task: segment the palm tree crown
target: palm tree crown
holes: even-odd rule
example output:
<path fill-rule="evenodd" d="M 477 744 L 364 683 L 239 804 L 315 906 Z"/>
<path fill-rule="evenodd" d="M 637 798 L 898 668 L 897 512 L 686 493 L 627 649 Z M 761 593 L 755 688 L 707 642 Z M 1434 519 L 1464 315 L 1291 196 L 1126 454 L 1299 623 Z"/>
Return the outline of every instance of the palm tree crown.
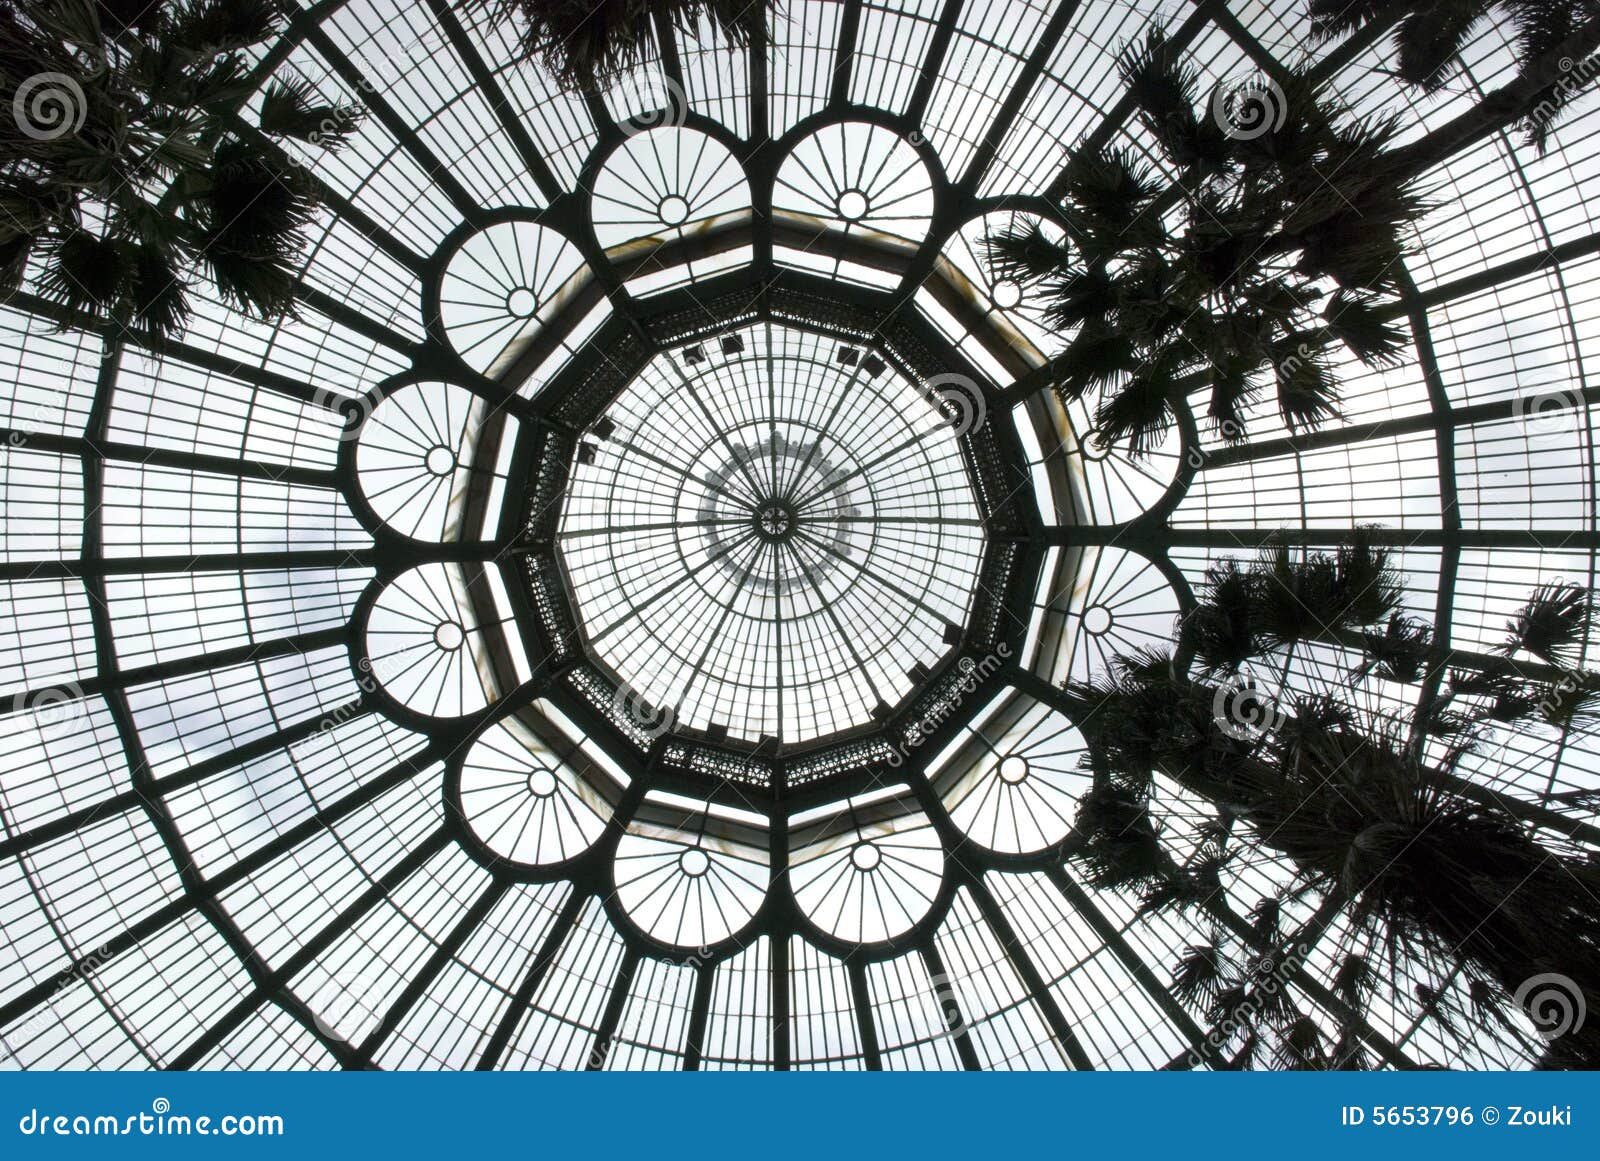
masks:
<path fill-rule="evenodd" d="M 1189 391 L 1209 389 L 1206 415 L 1224 440 L 1244 438 L 1247 408 L 1271 378 L 1280 415 L 1291 429 L 1314 428 L 1339 415 L 1332 349 L 1341 344 L 1363 363 L 1382 366 L 1397 358 L 1406 333 L 1392 321 L 1406 230 L 1426 209 L 1410 180 L 1374 180 L 1395 124 L 1351 122 L 1305 75 L 1294 74 L 1252 90 L 1218 90 L 1202 105 L 1197 75 L 1158 28 L 1122 52 L 1119 65 L 1144 127 L 1159 147 L 1166 176 L 1125 146 L 1089 147 L 1067 166 L 1062 234 L 1037 224 L 1001 230 L 988 238 L 989 258 L 998 275 L 1041 283 L 1049 301 L 1047 320 L 1072 339 L 1054 364 L 1059 392 L 1070 399 L 1101 392 L 1094 423 L 1105 445 L 1127 440 L 1134 454 L 1148 453 L 1174 422 L 1175 410 Z"/>
<path fill-rule="evenodd" d="M 704 20 L 736 46 L 746 46 L 765 26 L 766 0 L 465 0 L 464 7 L 486 11 L 493 21 L 514 23 L 523 53 L 539 59 L 552 76 L 569 89 L 591 91 L 606 86 L 648 58 L 656 42 L 657 20 L 695 37 Z"/>
<path fill-rule="evenodd" d="M 31 257 L 40 259 L 36 291 L 81 320 L 110 322 L 159 335 L 180 333 L 189 314 L 189 272 L 198 266 L 210 279 L 225 303 L 264 318 L 293 311 L 297 265 L 317 201 L 314 182 L 267 140 L 283 136 L 335 149 L 360 122 L 356 108 L 319 103 L 308 86 L 274 82 L 261 97 L 258 131 L 246 125 L 237 112 L 252 93 L 246 51 L 280 31 L 286 14 L 276 0 L 157 0 L 5 0 L 0 5 L 0 95 L 27 115 L 0 120 L 0 275 L 9 289 L 22 285 Z"/>
<path fill-rule="evenodd" d="M 1466 68 L 1463 55 L 1475 29 L 1491 19 L 1505 25 L 1519 66 L 1525 73 L 1544 56 L 1569 51 L 1571 42 L 1585 33 L 1600 34 L 1600 28 L 1588 28 L 1600 18 L 1600 4 L 1593 0 L 1399 0 L 1310 0 L 1309 7 L 1314 34 L 1325 37 L 1338 36 L 1368 25 L 1393 25 L 1394 71 L 1400 79 L 1429 93 L 1439 92 Z M 1545 86 L 1522 120 L 1527 139 L 1543 154 L 1555 123 L 1573 98 L 1593 77 L 1569 68 L 1559 82 Z"/>
<path fill-rule="evenodd" d="M 1077 858 L 1092 883 L 1136 889 L 1148 908 L 1213 906 L 1228 868 L 1269 850 L 1296 874 L 1281 896 L 1262 900 L 1274 923 L 1244 942 L 1228 931 L 1188 950 L 1175 970 L 1175 987 L 1213 1021 L 1226 1021 L 1255 995 L 1232 1043 L 1237 1064 L 1274 1045 L 1279 1065 L 1352 1067 L 1363 1061 L 1358 1028 L 1362 1007 L 1380 976 L 1396 989 L 1420 970 L 1428 979 L 1413 989 L 1422 1017 L 1448 1023 L 1458 987 L 1479 1017 L 1507 1021 L 1504 1007 L 1525 980 L 1559 972 L 1592 994 L 1600 973 L 1600 919 L 1589 902 L 1600 892 L 1600 866 L 1532 827 L 1510 804 L 1480 791 L 1457 771 L 1468 755 L 1485 750 L 1498 730 L 1571 729 L 1572 688 L 1592 710 L 1597 682 L 1587 672 L 1551 672 L 1537 661 L 1570 663 L 1593 628 L 1592 594 L 1573 585 L 1542 584 L 1516 614 L 1498 654 L 1458 656 L 1434 648 L 1428 628 L 1399 610 L 1403 582 L 1386 553 L 1360 535 L 1335 556 L 1271 550 L 1253 562 L 1224 559 L 1211 568 L 1198 606 L 1183 619 L 1173 653 L 1120 657 L 1109 674 L 1067 690 L 1087 739 L 1096 787 L 1079 809 Z M 1348 980 L 1335 981 L 1351 1020 L 1333 1045 L 1278 998 L 1266 1005 L 1238 960 L 1285 944 L 1277 920 L 1302 905 L 1325 908 L 1323 922 L 1341 917 Z M 1169 854 L 1151 805 L 1157 779 L 1169 779 L 1200 804 L 1199 839 L 1183 861 Z M 1546 1065 L 1600 1064 L 1600 1037 L 1579 1030 L 1543 1051 Z M 1412 712 L 1376 696 L 1373 681 L 1416 685 Z"/>

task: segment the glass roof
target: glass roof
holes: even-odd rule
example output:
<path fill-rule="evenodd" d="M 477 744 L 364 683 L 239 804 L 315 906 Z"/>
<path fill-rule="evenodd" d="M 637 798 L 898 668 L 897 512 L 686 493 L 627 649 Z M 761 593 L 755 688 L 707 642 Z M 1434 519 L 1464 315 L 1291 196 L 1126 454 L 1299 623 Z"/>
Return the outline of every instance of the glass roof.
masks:
<path fill-rule="evenodd" d="M 1062 168 L 1085 139 L 1119 143 L 1158 163 L 1115 72 L 1118 47 L 1163 19 L 1208 86 L 1304 59 L 1357 114 L 1399 116 L 1411 140 L 1447 122 L 1515 71 L 1510 46 L 1492 25 L 1468 46 L 1466 75 L 1427 100 L 1393 83 L 1374 37 L 1315 41 L 1299 3 L 1072 0 L 790 0 L 750 52 L 679 35 L 606 93 L 571 95 L 514 52 L 511 31 L 431 1 L 300 0 L 301 13 L 256 69 L 371 110 L 343 150 L 303 152 L 323 198 L 293 320 L 264 324 L 194 291 L 194 320 L 179 340 L 67 327 L 30 279 L 0 310 L 0 573 L 0 1064 L 34 1068 L 1157 1068 L 1186 1061 L 1206 1034 L 1172 990 L 1172 965 L 1207 925 L 1086 884 L 1063 854 L 1085 775 L 1059 683 L 1101 670 L 1110 654 L 1166 640 L 1212 560 L 1282 537 L 1335 547 L 1369 524 L 1409 577 L 1405 606 L 1452 649 L 1486 654 L 1536 582 L 1595 583 L 1597 453 L 1588 353 L 1600 333 L 1599 111 L 1580 103 L 1543 156 L 1498 133 L 1436 165 L 1402 304 L 1413 338 L 1394 367 L 1340 366 L 1344 418 L 1309 437 L 1286 431 L 1270 403 L 1251 409 L 1248 440 L 1227 443 L 1186 415 L 1147 459 L 1098 444 L 1087 410 L 1058 400 L 1041 369 L 1058 348 L 1035 296 L 988 269 L 981 239 L 999 223 L 1050 215 Z M 1472 759 L 1474 781 L 1593 844 L 1600 741 L 1514 734 Z M 1399 994 L 1368 1013 L 1365 1040 L 1383 1065 L 1523 1066 L 1530 1049 L 1513 1029 L 1454 1036 Z M 1338 915 L 1319 917 L 1290 1003 L 1331 1028 L 1334 964 L 1351 937 Z M 1225 909 L 1241 917 L 1292 872 L 1268 853 L 1227 870 Z M 1207 815 L 1180 786 L 1158 786 L 1162 841 L 1181 853 Z M 1400 705 L 1416 688 L 1378 683 L 1372 696 Z M 1304 662 L 1285 682 L 1316 688 Z"/>
<path fill-rule="evenodd" d="M 723 723 L 734 736 L 805 740 L 867 723 L 876 707 L 904 700 L 914 665 L 932 665 L 946 649 L 945 626 L 966 620 L 984 533 L 952 428 L 914 386 L 880 359 L 821 335 L 762 325 L 732 332 L 717 346 L 658 356 L 607 410 L 615 429 L 592 461 L 574 467 L 559 540 L 590 648 L 651 705 L 668 707 L 689 726 Z"/>

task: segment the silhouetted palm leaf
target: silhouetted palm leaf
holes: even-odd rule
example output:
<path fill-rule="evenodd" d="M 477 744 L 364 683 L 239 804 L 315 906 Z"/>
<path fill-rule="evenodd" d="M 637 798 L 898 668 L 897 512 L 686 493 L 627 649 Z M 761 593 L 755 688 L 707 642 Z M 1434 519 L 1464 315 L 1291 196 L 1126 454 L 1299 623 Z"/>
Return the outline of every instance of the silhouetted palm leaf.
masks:
<path fill-rule="evenodd" d="M 358 106 L 349 104 L 329 104 L 318 100 L 314 85 L 304 77 L 287 80 L 274 80 L 263 95 L 259 115 L 260 129 L 270 135 L 287 137 L 319 145 L 330 150 L 336 150 L 346 144 L 361 122 L 363 110 Z"/>
<path fill-rule="evenodd" d="M 761 0 L 503 0 L 466 0 L 466 7 L 486 12 L 491 20 L 514 25 L 523 53 L 538 58 L 557 81 L 573 89 L 590 89 L 608 84 L 649 58 L 655 49 L 656 15 L 663 16 L 672 27 L 694 35 L 705 20 L 733 44 L 744 47 L 765 24 L 767 4 Z"/>
<path fill-rule="evenodd" d="M 1509 635 L 1498 651 L 1509 657 L 1523 649 L 1551 665 L 1570 666 L 1574 652 L 1585 642 L 1593 620 L 1593 607 L 1590 592 L 1574 584 L 1548 583 L 1539 586 L 1513 620 L 1507 623 Z"/>
<path fill-rule="evenodd" d="M 1353 671 L 1353 677 L 1358 679 L 1373 675 L 1385 680 L 1406 683 L 1417 682 L 1423 674 L 1432 646 L 1432 630 L 1427 624 L 1396 614 L 1390 617 L 1383 633 L 1364 632 L 1361 636 L 1365 658 Z"/>
<path fill-rule="evenodd" d="M 1331 297 L 1325 312 L 1326 325 L 1334 338 L 1343 343 L 1358 360 L 1369 366 L 1394 366 L 1400 362 L 1407 338 L 1405 330 L 1394 324 L 1389 313 L 1381 310 L 1376 299 L 1368 295 L 1352 294 L 1341 291 Z"/>

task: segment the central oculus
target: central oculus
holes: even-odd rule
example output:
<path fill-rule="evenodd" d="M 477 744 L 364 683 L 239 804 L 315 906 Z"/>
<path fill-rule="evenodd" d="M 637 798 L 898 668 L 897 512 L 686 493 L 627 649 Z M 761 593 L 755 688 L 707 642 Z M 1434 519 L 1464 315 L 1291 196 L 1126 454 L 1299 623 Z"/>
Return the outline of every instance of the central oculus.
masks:
<path fill-rule="evenodd" d="M 984 528 L 957 433 L 933 396 L 868 345 L 795 327 L 761 323 L 656 356 L 610 403 L 602 437 L 574 464 L 562 512 L 558 543 L 588 649 L 623 685 L 681 727 L 752 741 L 809 742 L 862 727 L 909 696 L 923 673 L 951 652 L 953 630 L 968 620 L 985 547 Z"/>

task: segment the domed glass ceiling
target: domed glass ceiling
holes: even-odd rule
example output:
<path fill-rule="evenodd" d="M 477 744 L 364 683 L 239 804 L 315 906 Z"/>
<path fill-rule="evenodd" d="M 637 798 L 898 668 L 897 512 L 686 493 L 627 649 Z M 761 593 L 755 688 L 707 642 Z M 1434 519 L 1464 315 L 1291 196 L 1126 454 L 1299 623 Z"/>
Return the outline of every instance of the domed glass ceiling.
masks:
<path fill-rule="evenodd" d="M 709 353 L 703 345 L 656 357 L 607 409 L 612 428 L 591 462 L 577 465 L 565 501 L 560 540 L 575 603 L 590 646 L 645 703 L 668 708 L 688 727 L 725 723 L 731 737 L 804 740 L 869 723 L 876 707 L 905 700 L 913 666 L 935 664 L 947 650 L 946 626 L 966 620 L 980 562 L 984 532 L 953 428 L 930 399 L 879 357 L 823 336 L 764 324 L 727 333 Z"/>
<path fill-rule="evenodd" d="M 1173 990 L 1172 964 L 1210 920 L 1142 909 L 1133 894 L 1088 886 L 1066 860 L 1085 747 L 1058 689 L 1129 650 L 1166 641 L 1210 562 L 1277 537 L 1335 547 L 1369 524 L 1411 578 L 1405 605 L 1453 649 L 1484 654 L 1538 579 L 1595 580 L 1597 459 L 1586 360 L 1596 327 L 1595 116 L 1579 106 L 1544 157 L 1497 133 L 1437 165 L 1402 304 L 1413 338 L 1396 367 L 1340 366 L 1344 418 L 1313 435 L 1289 433 L 1269 405 L 1251 410 L 1249 440 L 1225 444 L 1187 415 L 1147 458 L 1101 445 L 1081 404 L 1062 405 L 1042 368 L 1059 348 L 1035 294 L 989 269 L 982 239 L 1008 222 L 1057 219 L 1062 168 L 1083 141 L 1117 142 L 1156 158 L 1116 75 L 1117 48 L 1163 20 L 1208 86 L 1304 58 L 1358 114 L 1398 114 L 1411 138 L 1447 122 L 1514 71 L 1510 49 L 1492 26 L 1470 46 L 1468 75 L 1427 101 L 1387 81 L 1376 35 L 1313 41 L 1299 3 L 789 0 L 749 52 L 677 35 L 605 93 L 565 93 L 514 51 L 512 33 L 441 3 L 308 0 L 257 70 L 370 109 L 346 149 L 304 153 L 324 201 L 294 320 L 266 325 L 203 297 L 181 340 L 67 328 L 32 280 L 0 309 L 4 618 L 0 693 L 0 1060 L 19 1067 L 752 1068 L 1156 1068 L 1207 1060 L 1204 1029 Z M 1473 778 L 1528 820 L 1591 842 L 1600 760 L 1594 733 L 1510 739 L 1473 759 Z M 1528 1038 L 1509 1027 L 1458 1038 L 1399 994 L 1366 1014 L 1361 1036 L 1382 1065 L 1521 1066 Z M 1331 1026 L 1341 916 L 1306 914 L 1307 961 L 1288 1002 Z M 1227 868 L 1223 911 L 1238 918 L 1293 872 L 1268 854 Z M 1158 801 L 1166 844 L 1192 846 L 1201 812 L 1171 785 Z"/>

